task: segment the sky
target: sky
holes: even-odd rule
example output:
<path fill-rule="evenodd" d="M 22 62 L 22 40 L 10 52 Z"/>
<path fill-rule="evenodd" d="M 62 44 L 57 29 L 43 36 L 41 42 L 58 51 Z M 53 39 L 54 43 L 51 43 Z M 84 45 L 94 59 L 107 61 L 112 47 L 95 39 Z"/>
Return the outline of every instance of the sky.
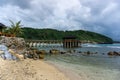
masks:
<path fill-rule="evenodd" d="M 103 34 L 107 36 L 112 38 L 114 40 L 119 40 L 120 42 L 120 0 L 0 0 L 0 22 L 8 26 L 11 24 L 9 20 L 16 22 L 21 20 L 21 24 L 25 27 L 42 28 L 51 28 L 61 30 L 84 30 L 91 31 Z"/>

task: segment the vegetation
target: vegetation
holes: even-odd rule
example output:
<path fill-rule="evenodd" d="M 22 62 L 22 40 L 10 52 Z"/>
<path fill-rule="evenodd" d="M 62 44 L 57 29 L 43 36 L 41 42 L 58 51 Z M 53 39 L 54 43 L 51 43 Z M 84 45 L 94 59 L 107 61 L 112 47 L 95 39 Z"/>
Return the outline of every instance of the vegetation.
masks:
<path fill-rule="evenodd" d="M 24 34 L 23 34 L 20 36 L 26 39 L 41 40 L 61 40 L 64 38 L 62 37 L 69 36 L 74 36 L 78 38 L 79 40 L 84 41 L 96 42 L 103 43 L 101 42 L 108 43 L 112 43 L 113 42 L 112 39 L 103 35 L 93 32 L 81 30 L 71 31 L 61 31 L 53 29 L 41 29 L 27 28 L 22 28 Z"/>
<path fill-rule="evenodd" d="M 23 32 L 21 27 L 22 25 L 21 26 L 21 21 L 19 21 L 15 23 L 14 22 L 10 20 L 11 24 L 11 26 L 4 30 L 4 33 L 11 34 L 15 35 L 13 36 L 18 36 L 22 34 Z"/>

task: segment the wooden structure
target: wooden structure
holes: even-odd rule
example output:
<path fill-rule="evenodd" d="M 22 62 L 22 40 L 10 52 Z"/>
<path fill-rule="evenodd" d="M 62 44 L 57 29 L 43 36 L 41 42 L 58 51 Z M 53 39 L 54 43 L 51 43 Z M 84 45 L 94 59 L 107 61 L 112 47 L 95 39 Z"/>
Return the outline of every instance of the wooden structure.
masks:
<path fill-rule="evenodd" d="M 63 47 L 66 48 L 74 48 L 79 47 L 79 42 L 80 44 L 79 40 L 75 39 L 77 38 L 73 36 L 66 36 L 68 37 L 64 37 L 63 40 Z"/>
<path fill-rule="evenodd" d="M 14 34 L 4 33 L 3 30 L 7 28 L 4 24 L 0 23 L 0 36 L 12 37 L 16 37 L 15 36 Z"/>
<path fill-rule="evenodd" d="M 0 25 L 0 31 L 1 33 L 3 29 L 7 27 L 3 24 L 1 22 Z"/>

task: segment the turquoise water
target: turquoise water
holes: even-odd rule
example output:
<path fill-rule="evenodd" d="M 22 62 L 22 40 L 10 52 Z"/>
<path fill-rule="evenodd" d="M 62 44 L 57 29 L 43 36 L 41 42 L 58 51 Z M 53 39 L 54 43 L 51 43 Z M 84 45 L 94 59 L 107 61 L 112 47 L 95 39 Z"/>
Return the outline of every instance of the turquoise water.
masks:
<path fill-rule="evenodd" d="M 38 49 L 43 49 L 49 52 L 49 50 L 53 49 L 53 48 L 63 51 L 75 50 L 75 53 L 74 53 L 70 55 L 69 54 L 63 55 L 55 56 L 55 60 L 56 58 L 62 61 L 63 60 L 67 62 L 70 62 L 76 64 L 88 65 L 100 67 L 105 67 L 115 69 L 119 69 L 120 71 L 120 56 L 115 56 L 111 57 L 106 54 L 111 51 L 115 51 L 120 52 L 120 44 L 82 44 L 82 47 L 81 48 L 67 49 L 60 47 L 41 47 Z M 93 52 L 93 53 L 97 52 L 97 54 L 89 55 L 91 56 L 85 56 L 81 54 L 84 52 L 88 52 L 87 51 Z M 78 53 L 81 52 L 82 52 L 82 53 Z"/>
<path fill-rule="evenodd" d="M 111 57 L 106 54 L 110 51 L 115 51 L 120 52 L 120 44 L 82 44 L 82 48 L 76 48 L 70 50 L 72 50 L 76 50 L 76 52 L 71 54 L 63 54 L 63 55 L 61 54 L 53 56 L 46 56 L 46 59 L 44 60 L 50 61 L 50 62 L 59 66 L 60 66 L 72 69 L 75 73 L 76 74 L 83 78 L 83 80 L 120 80 L 120 56 L 115 56 Z M 54 47 L 50 46 L 52 47 L 41 47 L 38 49 L 46 49 L 48 51 L 51 49 L 55 48 L 56 49 L 66 51 L 67 51 L 71 49 L 65 49 L 59 46 L 60 47 Z M 88 52 L 86 51 L 94 52 L 92 53 L 97 52 L 97 54 L 94 54 L 89 56 L 81 55 L 83 54 L 78 52 Z M 87 78 L 84 78 L 85 77 Z"/>
<path fill-rule="evenodd" d="M 46 43 L 46 46 L 42 47 L 44 46 L 39 47 L 40 51 L 41 50 L 43 49 L 48 51 L 52 49 L 57 49 L 62 51 L 75 50 L 79 52 L 81 51 L 82 52 L 90 51 L 93 52 L 106 53 L 108 53 L 110 51 L 115 51 L 120 52 L 120 44 L 93 44 L 87 43 L 89 44 L 84 44 L 80 45 L 83 47 L 79 48 L 75 48 L 69 49 L 63 48 L 61 44 L 47 45 Z"/>

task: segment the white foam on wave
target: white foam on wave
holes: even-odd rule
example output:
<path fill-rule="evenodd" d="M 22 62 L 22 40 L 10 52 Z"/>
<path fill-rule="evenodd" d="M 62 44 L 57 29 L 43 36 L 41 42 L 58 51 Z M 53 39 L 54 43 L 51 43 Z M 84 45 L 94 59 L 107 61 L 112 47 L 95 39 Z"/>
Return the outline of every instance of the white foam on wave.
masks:
<path fill-rule="evenodd" d="M 82 44 L 82 47 L 101 47 L 114 48 L 120 48 L 120 44 Z"/>
<path fill-rule="evenodd" d="M 108 46 L 106 47 L 113 48 L 120 48 L 120 46 Z"/>
<path fill-rule="evenodd" d="M 82 47 L 102 47 L 102 46 L 95 44 L 82 44 Z"/>

